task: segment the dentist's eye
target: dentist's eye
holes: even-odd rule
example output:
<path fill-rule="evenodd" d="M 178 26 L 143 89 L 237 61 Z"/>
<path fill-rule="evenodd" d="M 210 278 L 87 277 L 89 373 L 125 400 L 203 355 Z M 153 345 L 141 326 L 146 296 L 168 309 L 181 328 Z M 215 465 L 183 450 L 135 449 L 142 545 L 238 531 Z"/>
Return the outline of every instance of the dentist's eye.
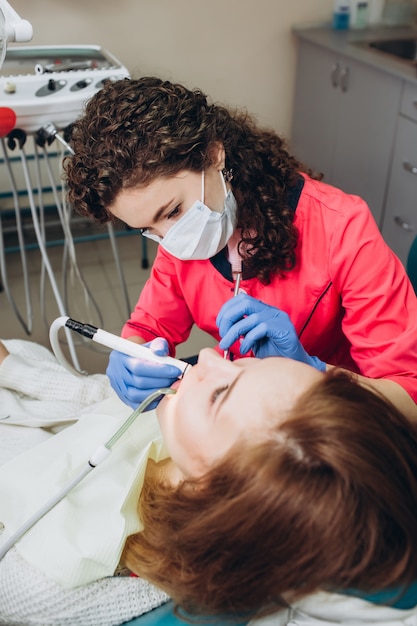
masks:
<path fill-rule="evenodd" d="M 210 397 L 210 405 L 213 405 L 222 393 L 223 393 L 228 389 L 228 385 L 223 386 L 223 387 L 215 389 L 212 393 Z"/>
<path fill-rule="evenodd" d="M 180 207 L 179 205 L 173 209 L 167 216 L 167 218 L 168 220 L 176 217 L 180 214 Z"/>

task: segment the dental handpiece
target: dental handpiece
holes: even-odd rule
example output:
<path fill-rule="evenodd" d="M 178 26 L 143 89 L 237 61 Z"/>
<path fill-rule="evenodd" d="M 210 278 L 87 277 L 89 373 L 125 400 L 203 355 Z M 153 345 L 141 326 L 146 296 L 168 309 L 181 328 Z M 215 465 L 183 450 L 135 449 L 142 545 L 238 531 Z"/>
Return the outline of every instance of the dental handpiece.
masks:
<path fill-rule="evenodd" d="M 148 348 L 96 327 L 92 325 L 83 323 L 66 316 L 59 317 L 51 324 L 50 331 L 50 342 L 56 357 L 66 369 L 69 369 L 73 373 L 81 374 L 70 366 L 63 355 L 57 340 L 57 333 L 60 327 L 64 327 L 76 332 L 94 341 L 111 349 L 116 350 L 126 355 L 157 363 L 173 365 L 181 371 L 180 379 L 191 367 L 190 363 L 168 356 L 160 356 L 155 354 Z"/>

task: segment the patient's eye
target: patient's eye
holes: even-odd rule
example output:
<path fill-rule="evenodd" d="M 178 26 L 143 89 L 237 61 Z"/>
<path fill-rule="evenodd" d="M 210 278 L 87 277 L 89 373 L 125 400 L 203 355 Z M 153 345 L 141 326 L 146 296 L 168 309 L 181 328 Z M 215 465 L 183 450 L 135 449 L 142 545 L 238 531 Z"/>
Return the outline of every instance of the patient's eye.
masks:
<path fill-rule="evenodd" d="M 212 393 L 210 397 L 210 404 L 213 405 L 222 393 L 226 391 L 228 389 L 228 385 L 225 385 L 225 386 L 215 389 Z"/>

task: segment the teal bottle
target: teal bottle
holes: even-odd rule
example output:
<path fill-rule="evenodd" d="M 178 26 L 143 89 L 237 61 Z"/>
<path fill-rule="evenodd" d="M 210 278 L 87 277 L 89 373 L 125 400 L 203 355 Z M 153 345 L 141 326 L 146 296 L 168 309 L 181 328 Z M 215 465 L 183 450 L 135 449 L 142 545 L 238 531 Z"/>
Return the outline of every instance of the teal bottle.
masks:
<path fill-rule="evenodd" d="M 332 25 L 335 30 L 348 30 L 350 23 L 350 4 L 345 0 L 336 0 L 334 7 Z"/>

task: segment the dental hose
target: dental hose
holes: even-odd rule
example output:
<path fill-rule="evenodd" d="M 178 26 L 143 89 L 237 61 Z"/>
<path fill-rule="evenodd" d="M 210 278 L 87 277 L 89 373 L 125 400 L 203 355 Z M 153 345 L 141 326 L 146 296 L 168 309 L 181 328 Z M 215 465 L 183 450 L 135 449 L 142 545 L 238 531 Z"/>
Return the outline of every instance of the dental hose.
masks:
<path fill-rule="evenodd" d="M 97 448 L 90 457 L 85 467 L 82 468 L 76 476 L 71 479 L 35 513 L 10 537 L 0 549 L 0 561 L 7 553 L 19 540 L 29 530 L 50 511 L 83 480 L 86 476 L 109 456 L 115 444 L 128 429 L 140 414 L 154 401 L 162 395 L 175 394 L 177 390 L 170 388 L 161 388 L 150 394 L 130 415 L 108 441 Z"/>

